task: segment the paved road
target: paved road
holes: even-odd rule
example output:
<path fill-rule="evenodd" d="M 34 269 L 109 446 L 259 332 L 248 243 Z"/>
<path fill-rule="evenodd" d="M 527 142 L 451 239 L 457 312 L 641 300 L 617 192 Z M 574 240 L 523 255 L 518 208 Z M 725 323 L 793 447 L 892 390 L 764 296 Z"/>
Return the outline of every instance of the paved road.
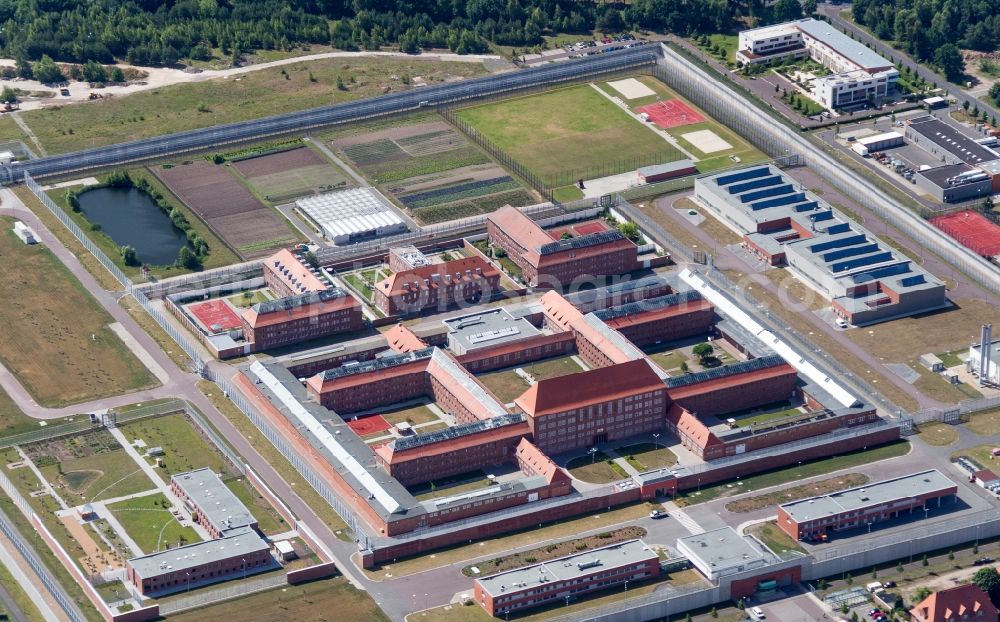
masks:
<path fill-rule="evenodd" d="M 16 622 L 27 622 L 27 618 L 22 610 L 17 605 L 10 593 L 1 583 L 0 586 L 0 602 L 3 606 L 3 610 Z"/>
<path fill-rule="evenodd" d="M 887 57 L 895 59 L 901 65 L 906 64 L 928 83 L 937 84 L 953 93 L 961 100 L 968 100 L 978 105 L 981 111 L 985 110 L 988 115 L 1000 115 L 1000 110 L 989 104 L 979 100 L 965 92 L 960 86 L 947 82 L 946 78 L 924 65 L 917 62 L 910 56 L 901 50 L 896 49 L 874 37 L 864 30 L 840 16 L 840 12 L 849 8 L 849 5 L 825 3 L 818 6 L 818 11 L 829 19 L 831 23 L 841 30 L 846 29 L 849 33 L 853 33 L 857 40 L 871 45 L 875 51 Z"/>

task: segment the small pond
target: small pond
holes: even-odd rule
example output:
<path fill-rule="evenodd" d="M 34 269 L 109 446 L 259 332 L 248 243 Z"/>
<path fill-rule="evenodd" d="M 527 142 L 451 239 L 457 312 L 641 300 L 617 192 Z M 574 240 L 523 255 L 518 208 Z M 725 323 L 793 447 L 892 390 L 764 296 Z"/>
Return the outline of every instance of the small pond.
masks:
<path fill-rule="evenodd" d="M 159 207 L 148 194 L 135 188 L 120 188 L 104 187 L 85 191 L 78 196 L 80 207 L 83 213 L 90 222 L 100 225 L 103 231 L 120 246 L 130 245 L 135 248 L 140 262 L 152 265 L 169 265 L 174 263 L 181 247 L 188 244 L 185 233 L 174 226 L 169 218 Z"/>

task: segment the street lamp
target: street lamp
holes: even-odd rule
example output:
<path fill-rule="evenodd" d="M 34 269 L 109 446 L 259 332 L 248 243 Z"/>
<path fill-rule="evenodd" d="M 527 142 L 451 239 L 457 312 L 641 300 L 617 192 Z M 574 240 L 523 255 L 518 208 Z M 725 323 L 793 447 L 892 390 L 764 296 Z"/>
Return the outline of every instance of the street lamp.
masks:
<path fill-rule="evenodd" d="M 654 445 L 657 450 L 658 450 L 658 439 L 661 435 L 658 433 L 653 433 L 652 436 L 654 440 Z"/>
<path fill-rule="evenodd" d="M 593 447 L 587 451 L 591 454 L 592 460 L 592 464 L 594 464 L 598 450 L 596 447 Z"/>
<path fill-rule="evenodd" d="M 241 558 L 241 566 L 243 575 L 243 579 L 246 580 L 246 562 L 245 558 Z"/>
<path fill-rule="evenodd" d="M 874 522 L 870 520 L 866 520 L 866 523 L 868 530 L 869 535 L 871 532 L 871 527 L 873 523 Z"/>
<path fill-rule="evenodd" d="M 190 590 L 190 573 L 189 571 L 185 571 L 186 579 L 186 591 L 189 592 Z"/>
<path fill-rule="evenodd" d="M 628 583 L 627 579 L 624 583 L 624 600 L 627 600 L 627 591 Z"/>

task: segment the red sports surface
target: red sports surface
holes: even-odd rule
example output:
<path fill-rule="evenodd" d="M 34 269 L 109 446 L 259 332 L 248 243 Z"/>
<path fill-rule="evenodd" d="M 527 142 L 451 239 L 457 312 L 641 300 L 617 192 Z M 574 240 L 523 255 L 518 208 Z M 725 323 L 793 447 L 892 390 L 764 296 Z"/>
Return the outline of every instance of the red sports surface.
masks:
<path fill-rule="evenodd" d="M 994 223 L 978 212 L 967 210 L 935 218 L 931 220 L 933 224 L 954 239 L 971 250 L 984 257 L 991 257 L 1000 255 L 1000 226 Z"/>
<path fill-rule="evenodd" d="M 646 105 L 638 108 L 637 112 L 647 114 L 651 121 L 663 129 L 671 128 L 705 121 L 705 117 L 696 112 L 684 102 L 677 98 Z"/>
<path fill-rule="evenodd" d="M 590 222 L 585 222 L 574 226 L 573 229 L 580 235 L 588 235 L 605 231 L 606 231 L 610 228 L 605 223 L 598 221 L 592 221 Z"/>
<path fill-rule="evenodd" d="M 388 430 L 392 427 L 390 423 L 385 420 L 381 415 L 374 415 L 352 420 L 347 422 L 349 427 L 360 436 L 371 434 Z"/>
<path fill-rule="evenodd" d="M 206 329 L 213 332 L 222 332 L 238 328 L 242 326 L 240 318 L 230 306 L 224 300 L 212 300 L 191 305 L 186 309 L 201 322 Z"/>

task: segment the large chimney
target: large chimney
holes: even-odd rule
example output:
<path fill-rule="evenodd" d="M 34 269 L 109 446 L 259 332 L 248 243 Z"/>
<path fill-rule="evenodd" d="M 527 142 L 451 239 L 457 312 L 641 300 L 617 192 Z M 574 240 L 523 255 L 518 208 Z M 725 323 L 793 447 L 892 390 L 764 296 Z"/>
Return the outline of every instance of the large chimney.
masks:
<path fill-rule="evenodd" d="M 982 327 L 980 346 L 979 384 L 981 387 L 986 385 L 990 377 L 991 349 L 992 347 L 992 324 L 984 324 Z"/>

